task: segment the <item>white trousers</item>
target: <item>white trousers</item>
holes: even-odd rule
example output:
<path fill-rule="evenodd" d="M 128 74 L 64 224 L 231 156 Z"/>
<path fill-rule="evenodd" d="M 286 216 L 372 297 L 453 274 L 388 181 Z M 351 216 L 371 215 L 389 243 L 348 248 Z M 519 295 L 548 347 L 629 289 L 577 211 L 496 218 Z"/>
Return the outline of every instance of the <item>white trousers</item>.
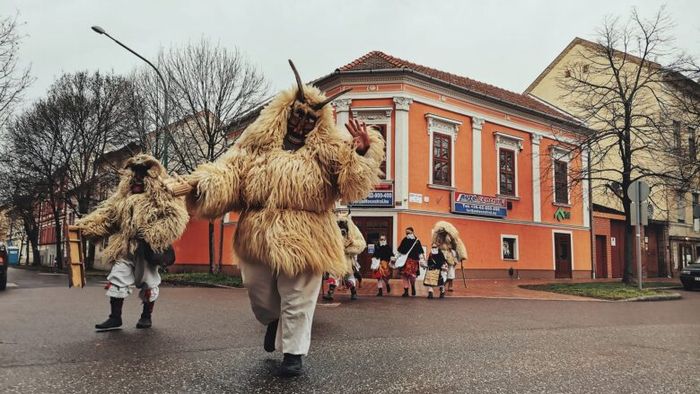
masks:
<path fill-rule="evenodd" d="M 108 284 L 106 295 L 109 297 L 121 298 L 125 298 L 130 295 L 134 286 L 140 288 L 139 297 L 145 302 L 153 302 L 158 298 L 161 279 L 157 267 L 152 267 L 148 264 L 144 269 L 143 279 L 141 283 L 135 283 L 135 267 L 133 262 L 121 258 L 114 263 L 107 278 Z"/>
<path fill-rule="evenodd" d="M 292 277 L 281 273 L 276 275 L 268 265 L 241 262 L 241 271 L 244 285 L 248 290 L 252 310 L 258 321 L 265 325 L 279 319 L 276 342 L 276 349 L 286 353 L 298 355 L 306 355 L 309 351 L 313 317 L 321 284 L 321 274 L 305 273 Z"/>

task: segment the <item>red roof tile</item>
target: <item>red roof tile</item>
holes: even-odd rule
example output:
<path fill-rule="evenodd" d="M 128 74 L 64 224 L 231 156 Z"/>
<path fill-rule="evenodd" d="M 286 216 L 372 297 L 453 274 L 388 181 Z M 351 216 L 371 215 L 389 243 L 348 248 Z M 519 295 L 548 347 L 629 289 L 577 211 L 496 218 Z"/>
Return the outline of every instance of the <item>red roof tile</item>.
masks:
<path fill-rule="evenodd" d="M 339 68 L 338 72 L 388 69 L 408 69 L 413 71 L 465 89 L 469 91 L 534 111 L 569 122 L 580 123 L 575 119 L 525 94 L 517 93 L 475 80 L 417 64 L 388 55 L 380 51 L 373 51 Z"/>

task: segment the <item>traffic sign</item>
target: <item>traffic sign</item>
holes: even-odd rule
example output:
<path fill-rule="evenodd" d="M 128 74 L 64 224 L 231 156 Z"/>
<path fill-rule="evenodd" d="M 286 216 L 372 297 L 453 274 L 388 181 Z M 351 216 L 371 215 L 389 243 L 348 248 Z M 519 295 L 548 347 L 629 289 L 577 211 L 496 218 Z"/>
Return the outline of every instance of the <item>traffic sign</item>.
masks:
<path fill-rule="evenodd" d="M 644 201 L 648 198 L 650 191 L 649 185 L 645 182 L 639 180 L 634 182 L 628 187 L 627 192 L 628 197 L 634 202 Z"/>

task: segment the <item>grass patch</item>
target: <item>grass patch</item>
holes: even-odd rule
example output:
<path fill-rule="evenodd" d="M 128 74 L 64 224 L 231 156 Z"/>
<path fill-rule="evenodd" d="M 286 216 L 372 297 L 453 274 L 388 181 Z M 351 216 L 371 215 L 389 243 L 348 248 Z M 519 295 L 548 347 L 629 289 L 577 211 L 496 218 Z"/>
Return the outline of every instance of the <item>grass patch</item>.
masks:
<path fill-rule="evenodd" d="M 217 285 L 222 285 L 234 287 L 243 287 L 241 277 L 230 276 L 222 274 L 198 273 L 162 273 L 161 276 L 163 281 L 167 283 L 189 285 L 198 283 L 202 284 Z"/>
<path fill-rule="evenodd" d="M 537 285 L 521 285 L 520 287 L 527 289 L 534 290 L 586 297 L 609 300 L 619 300 L 645 296 L 665 295 L 664 291 L 643 289 L 641 292 L 636 286 L 632 286 L 617 282 L 595 282 L 591 283 L 557 283 Z"/>

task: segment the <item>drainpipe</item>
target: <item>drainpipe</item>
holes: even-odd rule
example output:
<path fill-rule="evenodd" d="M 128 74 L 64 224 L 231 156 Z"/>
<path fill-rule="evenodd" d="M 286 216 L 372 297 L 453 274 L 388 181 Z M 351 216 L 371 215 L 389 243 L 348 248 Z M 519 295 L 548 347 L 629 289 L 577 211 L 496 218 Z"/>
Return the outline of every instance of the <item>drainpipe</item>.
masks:
<path fill-rule="evenodd" d="M 591 172 L 590 141 L 587 141 L 586 148 L 588 153 L 587 168 L 587 172 L 586 176 L 588 183 L 588 196 L 589 204 L 588 209 L 590 232 L 591 262 L 592 262 L 591 271 L 591 278 L 596 280 L 596 251 L 594 227 L 593 206 L 593 200 Z M 607 261 L 604 263 L 607 264 Z"/>

